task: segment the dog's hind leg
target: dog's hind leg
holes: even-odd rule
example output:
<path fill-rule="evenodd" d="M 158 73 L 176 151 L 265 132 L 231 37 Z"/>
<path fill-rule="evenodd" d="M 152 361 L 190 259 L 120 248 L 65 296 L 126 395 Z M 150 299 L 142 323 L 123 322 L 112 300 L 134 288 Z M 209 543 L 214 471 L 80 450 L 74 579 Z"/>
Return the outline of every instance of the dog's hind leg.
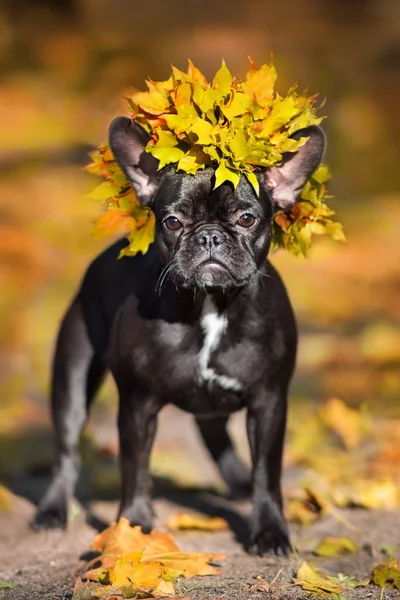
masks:
<path fill-rule="evenodd" d="M 59 333 L 53 366 L 52 379 L 51 407 L 52 419 L 56 435 L 57 455 L 56 469 L 51 485 L 40 503 L 33 525 L 38 528 L 66 527 L 68 519 L 68 505 L 74 491 L 80 468 L 80 460 L 78 447 L 81 432 L 86 422 L 90 404 L 105 375 L 106 369 L 101 360 L 97 358 L 88 336 L 79 297 L 72 304 L 63 321 Z"/>
<path fill-rule="evenodd" d="M 252 490 L 251 475 L 251 471 L 243 463 L 237 455 L 230 437 L 227 430 L 228 417 L 223 416 L 211 417 L 213 418 L 200 417 L 196 417 L 196 422 L 203 439 L 208 449 L 216 463 L 223 479 L 231 493 L 236 497 L 249 496 Z"/>

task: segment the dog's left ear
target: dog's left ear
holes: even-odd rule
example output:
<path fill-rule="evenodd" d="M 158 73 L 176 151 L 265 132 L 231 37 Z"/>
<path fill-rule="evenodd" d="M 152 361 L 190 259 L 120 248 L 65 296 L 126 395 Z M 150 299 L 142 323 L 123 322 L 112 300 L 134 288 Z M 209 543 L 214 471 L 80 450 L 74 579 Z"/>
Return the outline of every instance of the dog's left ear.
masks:
<path fill-rule="evenodd" d="M 117 117 L 112 122 L 109 129 L 109 143 L 116 160 L 130 181 L 136 193 L 139 200 L 142 204 L 148 204 L 158 187 L 159 182 L 159 178 L 157 174 L 158 160 L 144 150 L 150 138 L 146 131 L 139 124 L 132 122 L 128 117 Z"/>
<path fill-rule="evenodd" d="M 306 143 L 302 146 L 294 153 L 286 153 L 283 158 L 282 164 L 278 167 L 272 167 L 263 171 L 263 181 L 266 188 L 271 196 L 275 211 L 281 210 L 285 211 L 291 208 L 297 200 L 304 185 L 308 179 L 318 166 L 322 158 L 325 146 L 325 135 L 323 131 L 320 127 L 313 125 L 295 132 L 291 137 L 296 140 L 305 137 L 309 138 Z"/>

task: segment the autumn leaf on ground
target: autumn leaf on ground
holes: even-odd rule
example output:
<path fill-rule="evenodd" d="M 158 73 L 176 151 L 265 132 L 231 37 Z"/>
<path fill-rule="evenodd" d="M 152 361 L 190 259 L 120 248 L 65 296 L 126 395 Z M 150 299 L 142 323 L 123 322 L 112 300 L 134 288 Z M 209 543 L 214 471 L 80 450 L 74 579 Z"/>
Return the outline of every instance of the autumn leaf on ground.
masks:
<path fill-rule="evenodd" d="M 372 572 L 372 579 L 373 583 L 381 587 L 385 587 L 393 589 L 400 589 L 400 570 L 398 562 L 395 558 L 391 557 L 387 563 L 380 564 L 375 567 Z"/>
<path fill-rule="evenodd" d="M 314 550 L 314 554 L 318 556 L 325 557 L 333 557 L 349 555 L 358 553 L 359 549 L 358 545 L 352 540 L 348 538 L 344 537 L 326 537 L 320 541 Z"/>
<path fill-rule="evenodd" d="M 142 562 L 160 562 L 172 576 L 175 579 L 181 575 L 187 578 L 198 576 L 213 575 L 218 575 L 222 572 L 209 564 L 213 559 L 222 560 L 225 556 L 218 554 L 192 553 L 188 552 L 168 552 L 163 554 L 153 555 L 146 558 L 142 557 Z"/>
<path fill-rule="evenodd" d="M 164 525 L 173 531 L 179 531 L 184 530 L 189 531 L 191 530 L 208 532 L 224 530 L 228 528 L 228 524 L 224 519 L 216 517 L 210 517 L 205 515 L 195 514 L 197 515 L 192 515 L 184 513 L 178 513 L 170 518 Z"/>
<path fill-rule="evenodd" d="M 176 544 L 172 535 L 168 533 L 161 532 L 157 530 L 152 530 L 150 534 L 143 534 L 148 536 L 148 541 L 143 551 L 143 559 L 147 559 L 151 556 L 159 555 L 164 553 L 173 552 L 179 552 L 179 548 Z"/>
<path fill-rule="evenodd" d="M 98 585 L 89 581 L 83 582 L 79 577 L 75 585 L 73 595 L 73 600 L 114 600 L 117 598 L 118 600 L 124 598 L 122 589 L 120 595 L 116 595 L 118 592 L 118 590 L 110 589 L 110 586 L 105 586 L 100 589 Z"/>
<path fill-rule="evenodd" d="M 17 587 L 17 584 L 13 582 L 8 581 L 0 580 L 0 589 L 12 589 Z"/>
<path fill-rule="evenodd" d="M 342 594 L 343 588 L 339 583 L 332 581 L 308 563 L 304 561 L 301 565 L 294 580 L 294 582 L 300 585 L 304 590 L 312 592 L 318 595 L 326 595 L 326 593 Z"/>
<path fill-rule="evenodd" d="M 111 590 L 123 591 L 124 597 L 150 597 L 171 596 L 175 595 L 174 582 L 180 576 L 187 578 L 206 575 L 215 575 L 221 573 L 210 563 L 216 559 L 224 559 L 223 555 L 208 553 L 195 553 L 181 552 L 175 542 L 171 534 L 153 530 L 148 534 L 144 534 L 139 526 L 131 527 L 127 519 L 122 518 L 116 523 L 112 523 L 106 530 L 97 535 L 91 546 L 101 552 L 100 556 L 88 563 L 88 570 L 83 577 L 96 585 L 96 594 L 101 598 Z M 82 579 L 78 579 L 74 594 L 74 600 L 84 598 L 81 591 L 84 585 Z M 90 587 L 90 594 L 94 588 Z"/>
<path fill-rule="evenodd" d="M 324 425 L 336 433 L 340 438 L 347 449 L 352 449 L 357 447 L 365 436 L 371 429 L 371 422 L 369 416 L 364 412 L 350 408 L 341 400 L 337 398 L 332 398 L 323 405 L 319 411 L 319 415 Z"/>
<path fill-rule="evenodd" d="M 355 478 L 351 484 L 337 485 L 336 489 L 332 489 L 332 495 L 333 499 L 338 506 L 360 507 L 374 509 L 382 508 L 383 509 L 394 509 L 399 507 L 400 498 L 398 488 L 394 482 L 386 478 L 375 481 L 370 479 L 359 479 Z"/>
<path fill-rule="evenodd" d="M 148 592 L 154 590 L 160 582 L 165 569 L 161 564 L 152 562 L 145 564 L 141 564 L 141 553 L 134 553 L 132 554 L 125 554 L 117 561 L 115 565 L 110 571 L 109 578 L 112 585 L 116 587 L 123 587 L 127 586 L 131 587 L 133 591 L 138 593 L 143 592 Z"/>
<path fill-rule="evenodd" d="M 302 489 L 296 489 L 291 491 L 286 503 L 285 512 L 289 522 L 307 526 L 309 525 L 319 518 L 324 514 L 328 512 L 330 507 L 326 499 L 319 494 L 308 488 L 304 488 Z"/>
<path fill-rule="evenodd" d="M 129 521 L 122 517 L 117 523 L 113 523 L 106 529 L 97 535 L 91 546 L 93 548 L 104 554 L 121 555 L 125 553 L 142 552 L 146 545 L 146 537 L 139 526 L 135 527 L 131 527 Z"/>

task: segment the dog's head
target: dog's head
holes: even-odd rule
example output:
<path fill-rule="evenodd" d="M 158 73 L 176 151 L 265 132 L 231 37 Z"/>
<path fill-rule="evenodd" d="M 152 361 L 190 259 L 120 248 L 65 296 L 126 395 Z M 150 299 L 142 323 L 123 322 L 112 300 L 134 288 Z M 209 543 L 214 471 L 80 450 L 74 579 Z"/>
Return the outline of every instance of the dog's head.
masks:
<path fill-rule="evenodd" d="M 267 255 L 272 237 L 272 217 L 277 210 L 288 210 L 297 200 L 304 184 L 320 162 L 324 148 L 324 134 L 318 126 L 312 126 L 294 133 L 293 138 L 308 137 L 308 141 L 296 152 L 285 155 L 281 166 L 258 170 L 257 175 L 260 186 L 259 197 L 243 174 L 235 191 L 229 181 L 214 189 L 216 171 L 210 167 L 199 171 L 194 175 L 178 172 L 172 167 L 165 167 L 157 172 L 158 160 L 143 150 L 149 139 L 148 135 L 139 125 L 124 117 L 119 117 L 112 122 L 110 129 L 110 145 L 117 161 L 131 182 L 141 203 L 152 207 L 156 217 L 156 242 L 162 262 L 169 265 L 169 277 L 186 288 L 220 288 L 225 289 L 245 286 L 257 272 Z"/>

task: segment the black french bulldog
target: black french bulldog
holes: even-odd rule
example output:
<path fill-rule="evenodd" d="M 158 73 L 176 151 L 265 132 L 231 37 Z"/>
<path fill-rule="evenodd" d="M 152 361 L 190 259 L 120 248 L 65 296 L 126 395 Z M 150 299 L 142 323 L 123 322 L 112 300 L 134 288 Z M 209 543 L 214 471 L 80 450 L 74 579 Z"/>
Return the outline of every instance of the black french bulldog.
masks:
<path fill-rule="evenodd" d="M 288 388 L 295 364 L 297 337 L 295 320 L 284 285 L 272 265 L 266 261 L 272 235 L 272 216 L 278 210 L 288 210 L 295 202 L 304 184 L 321 161 L 325 136 L 319 127 L 311 126 L 293 135 L 310 138 L 297 152 L 285 155 L 282 166 L 258 170 L 259 198 L 243 174 L 236 190 L 228 182 L 213 190 L 215 170 L 209 167 L 193 175 L 182 174 L 168 166 L 157 172 L 157 160 L 143 150 L 149 138 L 142 127 L 120 116 L 110 126 L 110 145 L 120 166 L 133 184 L 140 202 L 151 206 L 157 218 L 156 239 L 147 254 L 116 260 L 127 240 L 117 242 L 96 258 L 89 268 L 78 293 L 61 324 L 53 367 L 52 410 L 59 456 L 57 470 L 49 490 L 41 502 L 35 520 L 36 527 L 66 527 L 68 502 L 74 491 L 80 465 L 77 444 L 93 399 L 108 369 L 114 375 L 120 398 L 118 421 L 122 476 L 122 494 L 119 515 L 149 531 L 153 519 L 148 468 L 159 410 L 169 402 L 195 415 L 198 427 L 228 487 L 234 492 L 253 486 L 253 511 L 250 530 L 250 548 L 261 555 L 268 551 L 290 552 L 288 529 L 282 512 L 281 469 L 287 407 Z M 247 428 L 253 466 L 252 477 L 236 455 L 227 431 L 228 415 L 247 406 Z"/>

